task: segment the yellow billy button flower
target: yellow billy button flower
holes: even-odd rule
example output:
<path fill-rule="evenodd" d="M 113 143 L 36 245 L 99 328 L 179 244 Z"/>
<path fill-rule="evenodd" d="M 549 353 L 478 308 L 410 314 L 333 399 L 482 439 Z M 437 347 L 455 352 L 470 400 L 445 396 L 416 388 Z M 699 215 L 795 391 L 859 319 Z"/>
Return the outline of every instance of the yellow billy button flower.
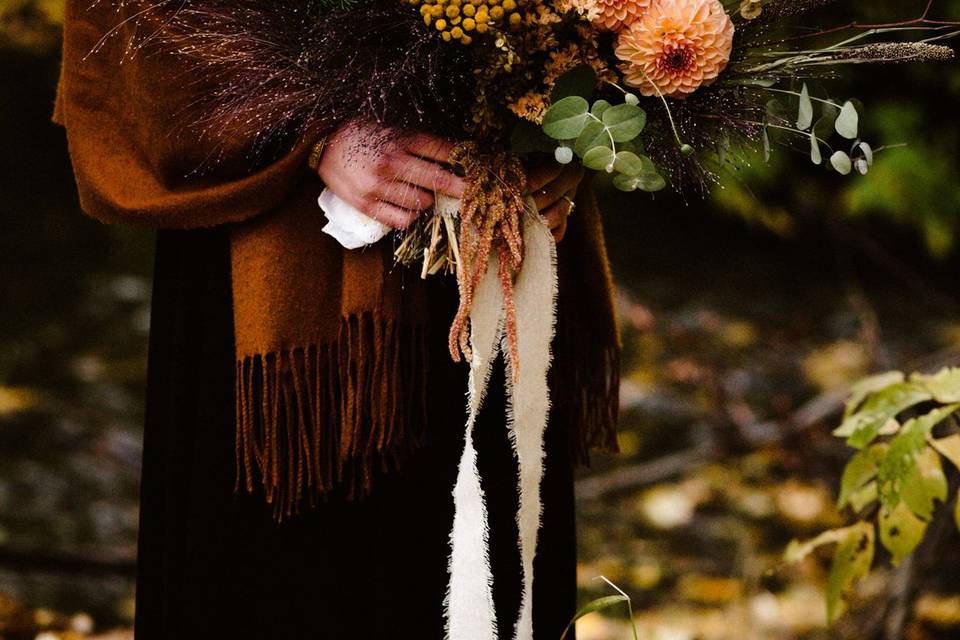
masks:
<path fill-rule="evenodd" d="M 448 18 L 454 18 L 460 14 L 460 10 L 458 6 L 450 5 L 446 7 L 445 14 Z"/>
<path fill-rule="evenodd" d="M 474 30 L 476 26 L 476 22 L 471 18 L 465 18 L 462 23 L 463 29 L 468 32 Z"/>
<path fill-rule="evenodd" d="M 520 13 L 511 13 L 508 20 L 511 27 L 516 27 L 520 25 L 522 19 Z"/>
<path fill-rule="evenodd" d="M 441 35 L 442 39 L 446 42 L 450 42 L 452 38 L 450 33 L 449 31 L 445 31 L 441 33 Z"/>
<path fill-rule="evenodd" d="M 464 34 L 464 35 L 461 40 L 462 45 L 468 45 L 472 42 L 472 38 L 468 35 Z"/>
<path fill-rule="evenodd" d="M 438 18 L 443 15 L 443 8 L 439 5 L 433 5 L 430 10 L 432 16 Z"/>
<path fill-rule="evenodd" d="M 462 38 L 464 34 L 463 30 L 458 26 L 452 28 L 450 32 L 453 38 L 458 40 Z"/>
<path fill-rule="evenodd" d="M 470 3 L 465 6 L 463 6 L 462 11 L 463 15 L 469 17 L 473 17 L 476 13 L 476 7 Z"/>
<path fill-rule="evenodd" d="M 476 32 L 479 34 L 484 34 L 488 32 L 489 28 L 487 24 L 485 23 L 478 23 L 476 26 Z"/>
<path fill-rule="evenodd" d="M 502 7 L 498 6 L 495 6 L 490 9 L 489 13 L 490 17 L 494 20 L 498 20 L 503 17 L 504 11 Z"/>
<path fill-rule="evenodd" d="M 434 25 L 436 29 L 440 31 L 444 31 L 446 29 L 447 25 L 447 24 L 446 20 L 442 19 L 442 18 L 437 20 L 436 21 Z"/>
<path fill-rule="evenodd" d="M 503 0 L 502 5 L 503 9 L 507 11 L 514 11 L 517 7 L 515 0 Z"/>

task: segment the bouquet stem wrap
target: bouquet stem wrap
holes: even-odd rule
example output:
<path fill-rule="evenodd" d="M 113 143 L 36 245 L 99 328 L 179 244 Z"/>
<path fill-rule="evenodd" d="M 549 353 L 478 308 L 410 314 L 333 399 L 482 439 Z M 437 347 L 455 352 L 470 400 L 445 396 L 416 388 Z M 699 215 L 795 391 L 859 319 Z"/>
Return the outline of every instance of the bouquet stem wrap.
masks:
<path fill-rule="evenodd" d="M 516 323 L 515 349 L 506 331 L 507 306 L 497 264 L 496 248 L 476 287 L 470 309 L 470 368 L 465 443 L 454 490 L 455 516 L 451 535 L 450 576 L 445 608 L 448 639 L 453 640 L 495 640 L 497 634 L 489 553 L 487 515 L 472 437 L 474 426 L 486 393 L 493 361 L 502 352 L 507 368 L 507 414 L 504 420 L 519 467 L 519 510 L 517 515 L 523 584 L 520 611 L 515 630 L 516 640 L 533 640 L 532 617 L 533 564 L 541 519 L 540 485 L 543 474 L 544 452 L 543 443 L 550 405 L 547 377 L 551 362 L 551 344 L 555 330 L 557 285 L 556 245 L 548 228 L 538 215 L 525 215 L 522 219 L 524 252 L 523 265 L 512 288 Z M 460 233 L 477 233 L 476 229 L 464 224 Z M 535 206 L 528 198 L 527 207 L 535 213 Z M 449 207 L 451 202 L 438 202 L 438 206 Z M 517 369 L 518 359 L 523 362 L 522 370 Z"/>

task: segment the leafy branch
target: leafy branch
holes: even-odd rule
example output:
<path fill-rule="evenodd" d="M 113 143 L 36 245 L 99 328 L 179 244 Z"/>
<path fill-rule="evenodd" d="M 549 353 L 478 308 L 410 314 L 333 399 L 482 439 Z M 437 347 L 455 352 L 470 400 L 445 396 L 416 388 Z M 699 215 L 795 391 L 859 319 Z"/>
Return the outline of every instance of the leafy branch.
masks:
<path fill-rule="evenodd" d="M 837 544 L 826 590 L 828 621 L 833 622 L 845 611 L 847 598 L 859 581 L 869 573 L 874 558 L 876 538 L 889 553 L 895 567 L 909 557 L 923 540 L 936 511 L 936 504 L 947 502 L 949 489 L 942 458 L 960 470 L 960 433 L 936 435 L 935 431 L 951 421 L 960 408 L 960 368 L 946 368 L 933 375 L 914 374 L 908 378 L 900 372 L 890 372 L 865 379 L 853 386 L 841 425 L 832 433 L 857 450 L 843 470 L 837 508 L 848 508 L 861 519 L 849 526 L 824 532 L 809 541 L 792 541 L 784 554 L 788 562 L 800 561 L 820 546 Z M 955 495 L 954 520 L 960 528 L 960 504 Z"/>

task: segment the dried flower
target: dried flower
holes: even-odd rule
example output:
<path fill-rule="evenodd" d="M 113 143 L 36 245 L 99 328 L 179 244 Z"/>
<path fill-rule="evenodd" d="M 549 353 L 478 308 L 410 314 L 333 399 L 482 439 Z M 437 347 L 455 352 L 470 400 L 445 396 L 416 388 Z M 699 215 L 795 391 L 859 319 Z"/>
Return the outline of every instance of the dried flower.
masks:
<path fill-rule="evenodd" d="M 597 28 L 615 32 L 619 32 L 639 20 L 650 7 L 652 0 L 595 0 L 598 14 L 592 21 Z"/>
<path fill-rule="evenodd" d="M 828 56 L 830 60 L 873 63 L 888 62 L 943 62 L 952 60 L 955 55 L 954 50 L 948 46 L 919 42 L 883 42 L 842 49 L 832 52 Z"/>
<path fill-rule="evenodd" d="M 711 84 L 727 66 L 732 50 L 734 26 L 719 0 L 661 0 L 650 7 L 644 16 L 619 35 L 615 55 L 626 63 L 621 66 L 626 84 L 638 88 L 644 96 L 660 94 L 684 99 L 701 86 Z"/>

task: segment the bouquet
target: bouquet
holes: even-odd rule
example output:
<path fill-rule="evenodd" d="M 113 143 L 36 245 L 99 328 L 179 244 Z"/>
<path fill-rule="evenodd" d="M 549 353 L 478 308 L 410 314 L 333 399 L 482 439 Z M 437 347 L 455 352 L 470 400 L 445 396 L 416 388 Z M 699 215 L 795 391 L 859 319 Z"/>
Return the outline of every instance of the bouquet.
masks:
<path fill-rule="evenodd" d="M 546 378 L 550 365 L 556 290 L 555 247 L 527 192 L 524 164 L 532 162 L 580 163 L 623 191 L 707 191 L 721 172 L 739 166 L 754 150 L 769 155 L 775 141 L 800 150 L 813 163 L 842 175 L 868 172 L 882 146 L 874 146 L 860 135 L 864 106 L 855 99 L 835 100 L 824 87 L 842 68 L 860 64 L 949 60 L 954 51 L 938 42 L 954 35 L 951 24 L 922 17 L 900 23 L 797 30 L 807 12 L 829 4 L 831 0 L 270 0 L 164 0 L 152 6 L 165 14 L 162 38 L 205 73 L 225 79 L 200 107 L 209 133 L 240 129 L 253 133 L 255 154 L 268 154 L 299 135 L 356 120 L 380 123 L 386 139 L 420 129 L 460 140 L 449 161 L 469 185 L 459 203 L 438 198 L 436 206 L 397 238 L 396 261 L 419 265 L 421 274 L 454 273 L 459 283 L 460 306 L 450 325 L 450 355 L 470 362 L 465 445 L 456 486 L 446 615 L 449 638 L 473 640 L 497 635 L 485 534 L 485 508 L 470 434 L 485 393 L 491 363 L 501 352 L 507 365 L 508 427 L 519 464 L 519 528 L 524 590 L 515 637 L 532 638 L 533 563 L 539 526 L 544 433 L 550 402 Z M 320 197 L 334 230 L 359 225 L 370 235 L 371 221 L 329 193 Z M 389 232 L 373 225 L 373 240 Z"/>

